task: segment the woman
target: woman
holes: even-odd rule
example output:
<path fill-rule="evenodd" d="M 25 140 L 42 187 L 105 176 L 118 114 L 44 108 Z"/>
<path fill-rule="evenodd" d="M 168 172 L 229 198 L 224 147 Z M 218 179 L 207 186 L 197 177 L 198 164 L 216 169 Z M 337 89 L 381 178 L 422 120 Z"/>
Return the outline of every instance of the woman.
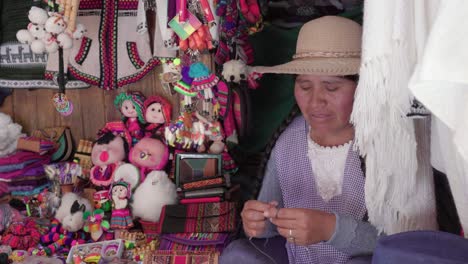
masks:
<path fill-rule="evenodd" d="M 364 176 L 359 155 L 353 148 L 354 128 L 349 122 L 360 63 L 361 39 L 361 27 L 355 21 L 339 17 L 327 16 L 306 23 L 301 29 L 297 42 L 296 53 L 290 63 L 272 67 L 257 67 L 257 72 L 296 74 L 294 93 L 297 104 L 302 114 L 292 121 L 277 140 L 269 160 L 258 200 L 247 201 L 241 214 L 245 234 L 251 238 L 268 238 L 277 235 L 287 238 L 286 247 L 289 263 L 347 263 L 353 256 L 370 254 L 377 238 L 377 230 L 366 221 L 366 210 L 364 196 Z M 238 262 L 243 260 L 241 251 L 250 251 L 258 262 L 267 263 L 278 262 L 278 250 L 264 252 L 268 247 L 252 249 L 246 248 L 246 241 L 236 241 L 229 246 L 221 257 L 221 263 Z"/>

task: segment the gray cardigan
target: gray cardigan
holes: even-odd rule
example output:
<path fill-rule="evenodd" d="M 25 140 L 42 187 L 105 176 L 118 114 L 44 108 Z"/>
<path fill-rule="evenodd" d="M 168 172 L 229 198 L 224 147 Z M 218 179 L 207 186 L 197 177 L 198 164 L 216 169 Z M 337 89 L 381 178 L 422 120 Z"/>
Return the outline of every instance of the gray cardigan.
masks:
<path fill-rule="evenodd" d="M 368 222 L 355 219 L 353 217 L 337 214 L 335 212 L 336 218 L 335 232 L 327 243 L 339 250 L 353 257 L 364 255 L 371 255 L 376 245 L 378 238 L 385 234 L 378 235 L 377 229 Z M 265 202 L 268 202 L 274 200 L 279 202 L 278 208 L 283 208 L 282 196 L 278 178 L 276 174 L 275 163 L 270 161 L 274 160 L 271 156 L 270 158 L 266 170 L 258 200 Z M 274 225 L 269 222 L 267 230 L 262 237 L 265 238 L 276 236 L 278 234 Z M 274 150 L 271 154 L 274 155 Z"/>

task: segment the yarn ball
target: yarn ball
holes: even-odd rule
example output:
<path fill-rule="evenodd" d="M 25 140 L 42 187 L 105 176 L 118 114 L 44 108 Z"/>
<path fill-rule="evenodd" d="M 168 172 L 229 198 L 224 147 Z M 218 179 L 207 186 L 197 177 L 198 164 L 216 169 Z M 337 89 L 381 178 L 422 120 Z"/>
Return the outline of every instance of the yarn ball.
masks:
<path fill-rule="evenodd" d="M 210 73 L 210 72 L 207 66 L 200 62 L 199 62 L 192 64 L 190 67 L 189 76 L 193 78 L 203 77 L 207 77 Z"/>

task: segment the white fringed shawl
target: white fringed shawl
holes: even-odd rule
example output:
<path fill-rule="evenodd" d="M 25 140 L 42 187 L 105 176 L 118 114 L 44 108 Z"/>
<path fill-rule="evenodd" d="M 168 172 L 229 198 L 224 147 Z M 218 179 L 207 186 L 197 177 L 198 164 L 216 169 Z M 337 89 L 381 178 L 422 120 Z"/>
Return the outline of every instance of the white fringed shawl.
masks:
<path fill-rule="evenodd" d="M 417 132 L 423 132 L 418 137 L 419 149 L 426 149 L 417 153 L 414 120 L 406 117 L 412 103 L 412 96 L 408 88 L 408 82 L 417 59 L 417 50 L 415 36 L 415 5 L 413 1 L 405 0 L 367 0 L 364 7 L 363 43 L 361 72 L 351 120 L 355 126 L 355 141 L 360 153 L 366 157 L 366 204 L 371 222 L 381 231 L 391 234 L 404 231 L 437 228 L 433 179 L 429 160 L 428 131 L 422 123 Z"/>
<path fill-rule="evenodd" d="M 434 23 L 428 32 L 427 41 L 417 68 L 411 80 L 410 87 L 415 96 L 419 100 L 436 116 L 433 120 L 432 151 L 440 156 L 433 155 L 432 159 L 434 167 L 446 173 L 451 187 L 455 203 L 457 207 L 460 220 L 464 230 L 468 230 L 468 142 L 468 0 L 453 0 L 449 1 L 441 1 L 438 13 L 433 19 Z M 468 232 L 464 232 L 467 237 Z"/>

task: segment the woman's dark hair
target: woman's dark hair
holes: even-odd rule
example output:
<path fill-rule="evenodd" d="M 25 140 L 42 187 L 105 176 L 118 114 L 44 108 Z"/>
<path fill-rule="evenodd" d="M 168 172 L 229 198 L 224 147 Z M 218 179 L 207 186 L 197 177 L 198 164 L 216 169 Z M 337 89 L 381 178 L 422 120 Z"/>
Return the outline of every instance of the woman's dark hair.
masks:
<path fill-rule="evenodd" d="M 275 145 L 277 140 L 282 133 L 297 116 L 300 115 L 300 110 L 296 104 L 292 108 L 288 115 L 279 126 L 273 134 L 270 139 L 266 146 L 258 168 L 257 179 L 254 183 L 255 184 L 254 189 L 253 198 L 257 198 L 263 179 L 265 173 L 266 167 L 270 158 L 271 153 Z"/>
<path fill-rule="evenodd" d="M 358 83 L 359 79 L 359 75 L 357 74 L 353 75 L 347 75 L 343 76 L 343 78 L 353 81 L 356 83 Z"/>

